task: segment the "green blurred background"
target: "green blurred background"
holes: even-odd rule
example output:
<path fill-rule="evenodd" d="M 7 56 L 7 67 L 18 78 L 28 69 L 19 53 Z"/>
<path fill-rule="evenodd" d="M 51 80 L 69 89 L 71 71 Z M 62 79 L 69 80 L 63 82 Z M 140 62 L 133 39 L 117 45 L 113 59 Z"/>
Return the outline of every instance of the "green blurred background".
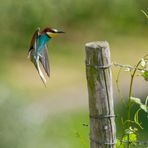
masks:
<path fill-rule="evenodd" d="M 86 42 L 98 40 L 107 40 L 110 44 L 112 59 L 115 62 L 126 64 L 135 64 L 141 57 L 147 53 L 148 45 L 147 41 L 148 37 L 148 21 L 140 9 L 148 11 L 148 1 L 144 0 L 94 0 L 41 0 L 0 0 L 0 52 L 1 50 L 0 59 L 0 148 L 60 148 L 89 148 L 89 128 L 82 124 L 89 124 L 88 113 L 88 104 L 87 87 L 85 73 L 85 52 L 84 48 Z M 43 28 L 49 26 L 66 31 L 66 35 L 53 39 L 49 44 L 49 53 L 51 68 L 51 77 L 48 81 L 46 89 L 43 85 L 32 63 L 27 58 L 27 53 L 32 34 L 37 27 Z M 141 98 L 145 98 L 147 94 L 148 85 L 142 78 L 137 78 L 134 84 L 134 95 Z M 123 72 L 120 79 L 120 85 L 126 99 L 129 86 L 129 75 L 125 72 Z M 148 120 L 143 112 L 140 117 L 143 122 L 144 130 L 141 130 L 139 138 L 142 140 L 147 140 L 148 134 L 148 126 L 147 128 Z M 116 114 L 124 114 L 125 110 L 120 102 L 115 88 L 114 90 Z M 119 116 L 117 119 L 117 125 L 121 125 Z M 117 131 L 119 137 L 121 129 L 118 126 Z"/>

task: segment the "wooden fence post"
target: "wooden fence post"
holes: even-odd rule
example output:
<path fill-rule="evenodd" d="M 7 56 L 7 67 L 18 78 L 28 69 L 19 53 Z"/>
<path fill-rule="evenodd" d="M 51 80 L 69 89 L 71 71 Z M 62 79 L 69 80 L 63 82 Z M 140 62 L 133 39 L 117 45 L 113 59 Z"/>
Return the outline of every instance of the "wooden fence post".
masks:
<path fill-rule="evenodd" d="M 93 42 L 85 44 L 86 52 L 86 70 L 87 80 L 89 99 L 89 104 L 90 124 L 90 147 L 93 148 L 115 148 L 116 136 L 115 117 L 114 113 L 113 100 L 112 79 L 111 69 L 110 68 L 112 64 L 111 63 L 109 44 L 105 41 L 106 42 L 100 41 L 96 41 L 98 42 Z"/>

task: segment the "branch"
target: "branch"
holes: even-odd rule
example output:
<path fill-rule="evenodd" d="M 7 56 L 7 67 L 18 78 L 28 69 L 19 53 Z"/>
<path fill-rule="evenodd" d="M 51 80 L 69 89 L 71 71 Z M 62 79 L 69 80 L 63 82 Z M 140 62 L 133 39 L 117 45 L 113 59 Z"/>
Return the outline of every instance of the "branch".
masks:
<path fill-rule="evenodd" d="M 122 68 L 130 68 L 128 69 L 133 70 L 137 68 L 129 65 L 125 65 L 117 63 L 114 63 L 114 65 Z M 148 72 L 148 70 L 140 68 L 136 69 L 139 71 L 143 71 Z"/>

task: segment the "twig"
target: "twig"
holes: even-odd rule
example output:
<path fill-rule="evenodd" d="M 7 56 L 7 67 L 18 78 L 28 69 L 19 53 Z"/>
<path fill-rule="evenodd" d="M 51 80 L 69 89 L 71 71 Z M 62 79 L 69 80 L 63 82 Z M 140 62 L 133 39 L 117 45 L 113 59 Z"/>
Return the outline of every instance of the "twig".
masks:
<path fill-rule="evenodd" d="M 129 65 L 125 65 L 117 63 L 114 63 L 114 65 L 122 68 L 129 68 L 131 70 L 135 70 L 136 68 L 136 67 L 131 66 Z M 139 71 L 143 71 L 148 72 L 148 70 L 146 69 L 138 68 L 136 69 Z"/>

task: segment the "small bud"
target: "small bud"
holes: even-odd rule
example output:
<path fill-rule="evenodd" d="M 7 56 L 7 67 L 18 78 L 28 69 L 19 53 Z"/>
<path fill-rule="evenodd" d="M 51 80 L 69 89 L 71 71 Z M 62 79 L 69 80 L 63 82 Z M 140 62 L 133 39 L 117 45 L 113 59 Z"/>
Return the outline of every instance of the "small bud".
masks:
<path fill-rule="evenodd" d="M 144 70 L 139 71 L 142 73 L 143 73 L 146 71 Z"/>
<path fill-rule="evenodd" d="M 141 66 L 144 67 L 145 67 L 146 63 L 144 59 L 142 57 L 141 62 Z"/>
<path fill-rule="evenodd" d="M 128 67 L 127 67 L 123 70 L 125 71 L 129 71 L 132 70 Z"/>

